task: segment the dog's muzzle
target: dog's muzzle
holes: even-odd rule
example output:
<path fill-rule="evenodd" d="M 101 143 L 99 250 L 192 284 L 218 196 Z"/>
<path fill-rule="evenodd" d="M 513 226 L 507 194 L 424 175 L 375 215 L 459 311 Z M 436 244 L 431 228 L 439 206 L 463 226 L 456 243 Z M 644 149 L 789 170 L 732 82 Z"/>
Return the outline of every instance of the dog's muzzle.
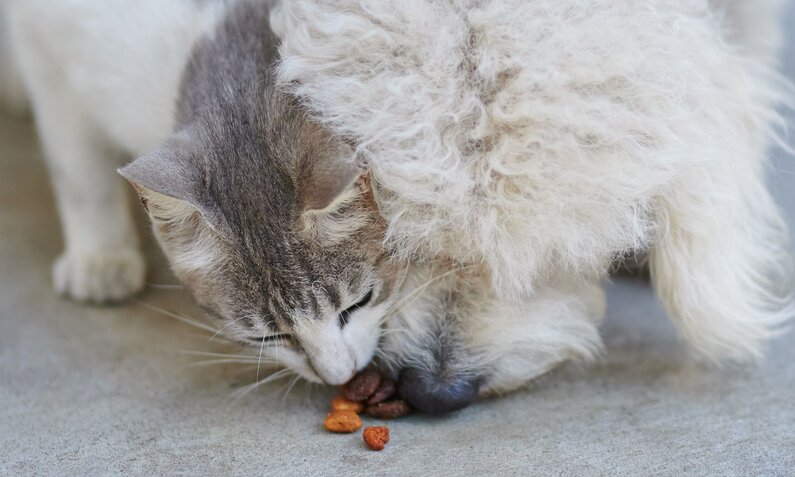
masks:
<path fill-rule="evenodd" d="M 419 368 L 410 367 L 401 370 L 399 380 L 399 394 L 415 408 L 426 413 L 436 415 L 447 414 L 464 408 L 471 404 L 477 399 L 479 390 L 479 379 L 467 377 L 444 378 Z"/>

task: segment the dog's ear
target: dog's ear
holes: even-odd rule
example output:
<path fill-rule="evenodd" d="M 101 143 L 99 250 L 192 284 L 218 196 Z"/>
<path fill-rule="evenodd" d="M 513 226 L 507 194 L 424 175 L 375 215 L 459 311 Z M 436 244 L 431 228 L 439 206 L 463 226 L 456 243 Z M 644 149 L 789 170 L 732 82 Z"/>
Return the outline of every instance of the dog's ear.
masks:
<path fill-rule="evenodd" d="M 658 237 L 650 252 L 650 269 L 653 283 L 668 312 L 686 338 L 700 354 L 712 361 L 730 360 L 737 361 L 761 357 L 763 345 L 792 314 L 792 267 L 788 252 L 787 227 L 764 183 L 763 171 L 751 164 L 742 164 L 735 168 L 724 166 L 722 171 L 708 170 L 682 177 L 662 201 L 657 213 L 660 227 Z"/>

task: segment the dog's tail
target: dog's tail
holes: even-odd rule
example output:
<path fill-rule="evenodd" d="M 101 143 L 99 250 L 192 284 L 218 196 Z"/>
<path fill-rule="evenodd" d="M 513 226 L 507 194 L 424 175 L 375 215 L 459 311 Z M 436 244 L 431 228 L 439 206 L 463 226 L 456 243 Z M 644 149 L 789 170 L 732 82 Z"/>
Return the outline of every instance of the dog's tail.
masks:
<path fill-rule="evenodd" d="M 15 112 L 25 112 L 28 107 L 28 103 L 23 82 L 18 68 L 14 59 L 9 28 L 9 16 L 10 0 L 0 0 L 0 106 Z"/>

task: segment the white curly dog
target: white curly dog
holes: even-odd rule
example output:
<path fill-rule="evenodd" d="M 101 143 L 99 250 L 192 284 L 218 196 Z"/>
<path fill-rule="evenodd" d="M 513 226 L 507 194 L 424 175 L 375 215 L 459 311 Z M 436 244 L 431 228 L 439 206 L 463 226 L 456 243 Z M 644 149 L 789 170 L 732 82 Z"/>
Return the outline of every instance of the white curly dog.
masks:
<path fill-rule="evenodd" d="M 654 287 L 684 336 L 702 356 L 714 361 L 759 357 L 764 344 L 792 314 L 787 228 L 764 182 L 768 150 L 782 124 L 776 108 L 787 101 L 788 86 L 776 73 L 776 52 L 782 37 L 776 21 L 782 2 L 729 0 L 625 1 L 585 0 L 401 0 L 286 0 L 271 19 L 283 39 L 280 79 L 331 128 L 357 145 L 358 156 L 371 168 L 379 205 L 389 224 L 388 241 L 414 261 L 437 260 L 436 271 L 418 270 L 418 284 L 448 272 L 428 286 L 439 296 L 454 296 L 452 317 L 422 297 L 389 325 L 412 332 L 388 334 L 384 353 L 443 374 L 478 376 L 480 393 L 511 390 L 569 356 L 590 356 L 600 346 L 595 327 L 605 309 L 598 283 L 616 259 L 638 252 L 647 253 Z M 434 345 L 454 333 L 459 349 Z"/>

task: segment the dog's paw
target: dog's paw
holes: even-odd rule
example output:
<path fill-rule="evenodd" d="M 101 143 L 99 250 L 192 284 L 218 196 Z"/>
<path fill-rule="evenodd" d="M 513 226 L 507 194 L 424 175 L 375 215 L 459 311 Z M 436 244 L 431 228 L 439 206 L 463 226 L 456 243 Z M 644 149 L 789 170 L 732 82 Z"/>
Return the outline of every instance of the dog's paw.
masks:
<path fill-rule="evenodd" d="M 133 296 L 143 289 L 145 282 L 145 261 L 140 251 L 132 248 L 124 248 L 119 250 L 90 253 L 72 253 L 67 251 L 56 260 L 53 267 L 53 277 L 55 290 L 63 296 L 80 301 L 96 303 L 105 303 L 121 301 Z"/>

